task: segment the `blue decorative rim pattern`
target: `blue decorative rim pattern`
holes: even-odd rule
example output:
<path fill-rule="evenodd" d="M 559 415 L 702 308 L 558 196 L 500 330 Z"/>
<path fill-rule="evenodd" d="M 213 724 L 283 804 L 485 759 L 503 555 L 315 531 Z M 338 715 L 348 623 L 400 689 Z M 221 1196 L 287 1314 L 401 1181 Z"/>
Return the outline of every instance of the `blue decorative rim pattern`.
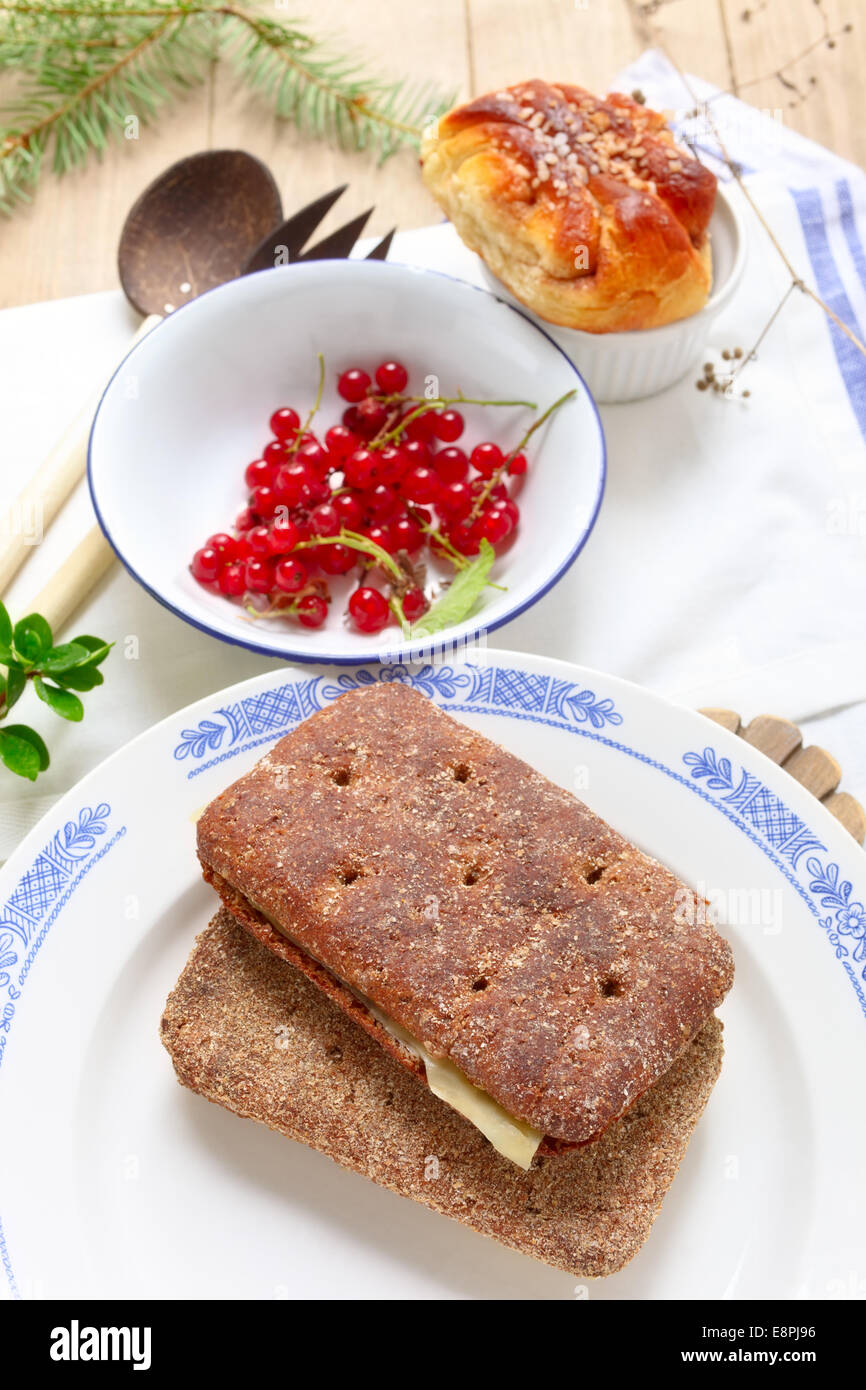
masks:
<path fill-rule="evenodd" d="M 767 784 L 710 746 L 683 752 L 680 771 L 608 735 L 625 721 L 614 700 L 566 678 L 507 666 L 467 666 L 460 668 L 425 666 L 415 674 L 400 666 L 292 681 L 244 696 L 213 711 L 193 728 L 184 729 L 172 750 L 173 761 L 188 764 L 187 778 L 279 737 L 346 691 L 382 681 L 400 680 L 416 687 L 446 710 L 519 719 L 563 730 L 612 748 L 664 774 L 718 810 L 770 860 L 814 916 L 838 958 L 866 1019 L 866 906 L 852 897 L 852 883 L 842 878 L 839 864 L 826 856 L 826 845 Z M 54 921 L 84 878 L 126 834 L 126 826 L 118 826 L 108 838 L 111 807 L 105 802 L 84 807 L 49 838 L 0 908 L 0 1001 L 0 1068 L 21 993 L 34 960 Z M 0 1258 L 12 1298 L 21 1297 L 0 1221 Z"/>
<path fill-rule="evenodd" d="M 486 622 L 480 621 L 457 639 L 462 645 L 468 645 L 484 633 L 494 631 L 515 619 L 547 594 L 572 566 L 588 540 L 596 523 L 606 486 L 607 466 L 606 440 L 597 404 L 580 372 L 561 347 L 529 314 L 483 288 L 441 271 L 396 263 L 366 261 L 354 263 L 379 268 L 374 274 L 399 269 L 423 276 L 435 276 L 474 291 L 504 306 L 531 326 L 564 360 L 589 402 L 597 426 L 601 452 L 599 486 L 588 519 L 570 552 L 552 575 L 526 599 L 495 620 Z M 153 328 L 144 340 L 134 345 L 115 370 L 101 395 L 88 441 L 87 460 L 87 479 L 92 504 L 100 527 L 115 554 L 135 581 L 162 606 L 195 628 L 221 641 L 270 657 L 307 664 L 357 665 L 364 657 L 359 654 L 325 653 L 264 644 L 232 635 L 196 617 L 155 590 L 131 564 L 116 543 L 100 507 L 93 481 L 92 458 L 93 436 L 105 398 L 114 381 L 146 341 L 165 326 L 165 320 Z M 447 631 L 441 635 L 427 637 L 400 649 L 399 656 L 405 661 L 451 649 L 456 638 Z M 225 290 L 229 286 L 223 285 L 205 292 L 172 312 L 172 318 L 193 308 L 198 301 Z M 300 267 L 285 266 L 257 271 L 254 276 L 296 273 Z M 379 660 L 379 653 L 371 652 L 368 660 Z"/>

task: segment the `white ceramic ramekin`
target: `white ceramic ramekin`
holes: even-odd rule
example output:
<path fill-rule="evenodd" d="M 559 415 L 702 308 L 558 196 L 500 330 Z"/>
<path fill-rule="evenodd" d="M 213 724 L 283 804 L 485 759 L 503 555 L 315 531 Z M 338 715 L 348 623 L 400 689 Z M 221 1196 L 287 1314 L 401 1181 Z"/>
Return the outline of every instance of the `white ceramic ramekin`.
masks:
<path fill-rule="evenodd" d="M 713 288 L 707 304 L 696 314 L 661 327 L 643 330 L 594 334 L 558 326 L 527 310 L 482 262 L 485 278 L 494 292 L 521 307 L 555 340 L 582 374 L 595 399 L 603 403 L 631 401 L 656 394 L 680 380 L 702 358 L 711 324 L 733 297 L 742 277 L 745 261 L 745 236 L 741 216 L 720 184 L 710 225 L 713 264 Z"/>

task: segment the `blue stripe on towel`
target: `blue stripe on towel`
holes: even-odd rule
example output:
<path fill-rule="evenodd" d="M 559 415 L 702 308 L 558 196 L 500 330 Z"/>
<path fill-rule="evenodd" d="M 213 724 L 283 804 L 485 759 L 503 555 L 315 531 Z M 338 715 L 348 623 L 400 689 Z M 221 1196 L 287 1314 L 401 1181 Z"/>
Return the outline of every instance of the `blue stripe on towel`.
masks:
<path fill-rule="evenodd" d="M 822 202 L 818 188 L 790 190 L 797 209 L 818 291 L 822 298 L 862 341 L 863 335 L 835 261 L 828 237 Z M 866 441 L 866 359 L 835 323 L 827 321 L 837 362 L 862 436 Z"/>
<path fill-rule="evenodd" d="M 845 177 L 835 183 L 842 227 L 850 253 L 860 281 L 866 288 L 866 259 L 857 224 L 850 185 Z"/>

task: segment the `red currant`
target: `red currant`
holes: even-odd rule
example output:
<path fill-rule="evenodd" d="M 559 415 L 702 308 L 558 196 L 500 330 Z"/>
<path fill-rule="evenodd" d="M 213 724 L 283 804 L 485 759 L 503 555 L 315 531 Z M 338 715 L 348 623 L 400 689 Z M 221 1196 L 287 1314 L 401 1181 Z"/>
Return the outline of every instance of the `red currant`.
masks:
<path fill-rule="evenodd" d="M 398 501 L 397 494 L 393 487 L 382 482 L 364 494 L 362 501 L 366 511 L 373 520 L 380 521 L 389 519 L 397 509 Z"/>
<path fill-rule="evenodd" d="M 193 576 L 201 583 L 205 584 L 216 582 L 222 565 L 221 558 L 217 551 L 208 545 L 196 551 L 192 558 L 191 569 Z"/>
<path fill-rule="evenodd" d="M 433 425 L 432 412 L 428 410 L 410 419 L 405 428 L 405 434 L 408 439 L 423 442 L 429 442 L 433 436 Z"/>
<path fill-rule="evenodd" d="M 404 514 L 391 522 L 390 530 L 395 551 L 404 550 L 410 553 L 420 548 L 424 540 L 424 534 L 416 521 L 412 518 Z"/>
<path fill-rule="evenodd" d="M 245 470 L 244 476 L 247 487 L 251 491 L 262 485 L 270 485 L 273 481 L 276 471 L 275 466 L 261 458 L 250 463 Z"/>
<path fill-rule="evenodd" d="M 372 487 L 378 482 L 381 468 L 381 461 L 378 454 L 366 448 L 356 450 L 345 460 L 344 469 L 345 480 L 350 486 L 365 489 Z"/>
<path fill-rule="evenodd" d="M 363 519 L 363 510 L 360 500 L 353 492 L 341 492 L 334 496 L 333 505 L 340 517 L 342 526 L 349 530 L 357 530 Z"/>
<path fill-rule="evenodd" d="M 327 575 L 338 575 L 347 573 L 358 563 L 358 552 L 343 544 L 337 543 L 318 547 L 318 560 L 321 568 Z"/>
<path fill-rule="evenodd" d="M 276 566 L 274 573 L 274 582 L 281 591 L 290 594 L 297 593 L 305 587 L 308 581 L 308 572 L 305 564 L 293 557 L 289 557 L 280 561 Z"/>
<path fill-rule="evenodd" d="M 290 408 L 279 408 L 270 418 L 270 428 L 274 436 L 279 440 L 290 441 L 294 439 L 300 426 L 300 418 L 296 411 Z"/>
<path fill-rule="evenodd" d="M 234 538 L 226 533 L 216 533 L 209 537 L 205 544 L 205 548 L 210 548 L 215 550 L 219 556 L 222 563 L 226 564 L 232 562 L 236 557 L 236 548 L 237 544 Z"/>
<path fill-rule="evenodd" d="M 474 499 L 470 488 L 463 482 L 453 482 L 443 488 L 437 499 L 436 506 L 441 515 L 449 522 L 461 521 L 469 515 L 474 504 Z"/>
<path fill-rule="evenodd" d="M 233 562 L 237 563 L 246 560 L 253 553 L 246 535 L 246 533 L 235 540 L 235 553 Z"/>
<path fill-rule="evenodd" d="M 403 393 L 408 382 L 408 373 L 403 365 L 395 361 L 387 361 L 378 366 L 375 373 L 376 382 L 380 390 L 387 395 Z"/>
<path fill-rule="evenodd" d="M 261 558 L 266 558 L 272 554 L 271 541 L 271 534 L 267 526 L 259 525 L 246 532 L 246 539 L 251 555 Z"/>
<path fill-rule="evenodd" d="M 361 587 L 354 591 L 349 600 L 348 611 L 355 624 L 362 632 L 373 633 L 381 631 L 389 621 L 390 609 L 386 599 L 380 591 L 370 587 Z"/>
<path fill-rule="evenodd" d="M 373 397 L 366 397 L 356 408 L 356 419 L 359 433 L 366 439 L 371 439 L 382 430 L 388 420 L 388 411 L 381 401 Z"/>
<path fill-rule="evenodd" d="M 431 450 L 426 442 L 416 439 L 408 439 L 402 447 L 406 463 L 405 471 L 416 466 L 430 466 L 432 458 Z"/>
<path fill-rule="evenodd" d="M 277 440 L 272 440 L 265 447 L 261 456 L 265 462 L 271 464 L 274 469 L 278 468 L 282 464 L 286 462 L 287 458 L 287 450 L 286 445 L 283 441 Z"/>
<path fill-rule="evenodd" d="M 293 463 L 284 466 L 279 469 L 274 482 L 274 491 L 279 503 L 291 507 L 299 504 L 303 486 L 310 481 L 310 473 L 303 464 Z"/>
<path fill-rule="evenodd" d="M 273 523 L 269 536 L 270 554 L 280 556 L 287 554 L 294 548 L 300 538 L 297 527 L 291 519 L 286 518 L 285 520 L 278 520 Z"/>
<path fill-rule="evenodd" d="M 432 416 L 432 426 L 434 434 L 440 441 L 450 444 L 455 442 L 461 435 L 464 429 L 464 420 L 461 414 L 455 410 L 449 409 L 441 412 L 435 412 Z"/>
<path fill-rule="evenodd" d="M 302 507 L 311 508 L 330 500 L 331 491 L 327 482 L 316 479 L 312 479 L 301 486 L 299 503 Z"/>
<path fill-rule="evenodd" d="M 403 613 L 408 622 L 413 623 L 419 619 L 429 608 L 429 602 L 421 589 L 414 587 L 407 590 L 402 599 L 402 605 Z"/>
<path fill-rule="evenodd" d="M 354 404 L 360 402 L 365 396 L 371 384 L 371 380 L 368 374 L 359 368 L 352 368 L 342 373 L 338 381 L 338 393 L 345 400 Z"/>
<path fill-rule="evenodd" d="M 304 626 L 310 628 L 318 628 L 326 621 L 328 614 L 328 605 L 324 598 L 310 593 L 298 601 L 295 611 L 299 622 Z"/>
<path fill-rule="evenodd" d="M 331 537 L 337 535 L 341 528 L 341 521 L 339 513 L 330 502 L 322 502 L 313 509 L 310 515 L 310 524 L 313 535 Z"/>
<path fill-rule="evenodd" d="M 395 551 L 396 547 L 392 530 L 387 524 L 375 524 L 365 528 L 364 534 L 373 542 L 390 554 Z"/>
<path fill-rule="evenodd" d="M 401 483 L 401 491 L 409 500 L 420 503 L 434 503 L 441 490 L 441 483 L 435 471 L 431 468 L 420 465 L 411 469 L 404 477 Z"/>
<path fill-rule="evenodd" d="M 510 533 L 512 529 L 512 523 L 504 511 L 498 508 L 493 508 L 483 513 L 479 519 L 478 524 L 479 534 L 489 541 L 493 546 L 502 542 Z"/>
<path fill-rule="evenodd" d="M 463 450 L 455 446 L 449 446 L 435 454 L 432 461 L 433 466 L 443 484 L 459 483 L 463 481 L 467 475 L 469 467 L 469 462 Z"/>
<path fill-rule="evenodd" d="M 327 475 L 333 465 L 332 461 L 323 447 L 313 436 L 301 444 L 295 455 L 296 460 L 309 468 L 317 477 L 321 478 Z"/>
<path fill-rule="evenodd" d="M 405 448 L 399 445 L 386 445 L 379 452 L 382 481 L 389 484 L 399 482 L 409 467 L 410 461 Z"/>
<path fill-rule="evenodd" d="M 503 460 L 503 454 L 499 446 L 492 442 L 486 442 L 476 445 L 471 454 L 471 463 L 484 480 L 491 478 L 496 470 L 501 464 Z"/>
<path fill-rule="evenodd" d="M 280 500 L 274 488 L 267 485 L 261 485 L 254 490 L 252 496 L 252 505 L 259 516 L 263 518 L 269 518 L 273 515 Z"/>
<path fill-rule="evenodd" d="M 220 591 L 227 596 L 234 597 L 242 596 L 246 588 L 245 573 L 245 566 L 241 563 L 233 563 L 225 566 L 220 573 L 218 583 Z"/>
<path fill-rule="evenodd" d="M 252 508 L 248 507 L 241 510 L 238 514 L 235 521 L 235 529 L 239 532 L 244 533 L 257 524 L 259 518 Z"/>
<path fill-rule="evenodd" d="M 325 445 L 328 452 L 338 466 L 361 444 L 361 437 L 357 435 L 343 423 L 330 427 L 325 436 Z"/>
<path fill-rule="evenodd" d="M 513 476 L 520 476 L 526 473 L 528 465 L 528 461 L 523 453 L 518 453 L 510 462 L 508 468 L 509 474 Z"/>
<path fill-rule="evenodd" d="M 471 557 L 479 553 L 480 545 L 480 540 L 475 523 L 465 520 L 458 523 L 449 530 L 448 537 L 452 544 L 462 555 Z"/>
<path fill-rule="evenodd" d="M 274 578 L 274 573 L 272 565 L 264 559 L 253 556 L 244 563 L 244 575 L 246 588 L 254 592 L 269 592 L 273 586 Z"/>

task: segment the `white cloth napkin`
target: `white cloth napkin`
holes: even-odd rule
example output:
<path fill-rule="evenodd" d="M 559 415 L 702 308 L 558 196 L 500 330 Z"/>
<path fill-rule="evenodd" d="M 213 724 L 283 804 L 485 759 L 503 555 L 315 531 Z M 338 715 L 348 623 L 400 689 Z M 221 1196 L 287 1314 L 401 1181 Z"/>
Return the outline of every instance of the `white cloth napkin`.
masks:
<path fill-rule="evenodd" d="M 496 645 L 569 659 L 630 678 L 690 705 L 729 705 L 746 716 L 771 711 L 796 719 L 843 762 L 846 788 L 866 800 L 866 640 L 862 634 L 866 600 L 866 362 L 812 302 L 794 293 L 742 380 L 751 397 L 729 401 L 696 390 L 693 377 L 651 400 L 601 408 L 610 453 L 607 494 L 595 532 L 570 574 L 543 600 L 496 635 Z M 118 640 L 102 689 L 87 695 L 85 721 L 71 728 L 30 698 L 20 716 L 40 729 L 53 751 L 51 769 L 32 787 L 0 769 L 0 857 L 4 857 L 49 805 L 97 762 L 157 720 L 199 697 L 277 664 L 204 636 L 158 606 L 120 569 L 115 567 L 73 626 Z M 731 153 L 746 166 L 748 186 L 803 279 L 813 285 L 862 339 L 866 332 L 866 177 L 854 167 L 697 80 L 689 79 L 712 111 Z M 12 497 L 88 394 L 122 354 L 136 325 L 120 291 L 0 312 L 0 377 L 4 384 L 0 496 Z M 740 292 L 713 330 L 706 355 L 715 359 L 724 347 L 751 347 L 787 288 L 788 272 L 747 207 L 748 267 Z M 19 613 L 93 519 L 83 488 L 19 575 L 7 601 Z M 390 258 L 432 266 L 477 281 L 477 263 L 449 226 L 398 235 Z M 693 104 L 678 75 L 658 53 L 646 53 L 615 84 L 622 90 L 642 89 L 651 105 L 684 115 Z M 691 126 L 711 160 L 711 137 L 699 115 Z M 125 637 L 137 637 L 137 659 L 124 654 Z"/>

